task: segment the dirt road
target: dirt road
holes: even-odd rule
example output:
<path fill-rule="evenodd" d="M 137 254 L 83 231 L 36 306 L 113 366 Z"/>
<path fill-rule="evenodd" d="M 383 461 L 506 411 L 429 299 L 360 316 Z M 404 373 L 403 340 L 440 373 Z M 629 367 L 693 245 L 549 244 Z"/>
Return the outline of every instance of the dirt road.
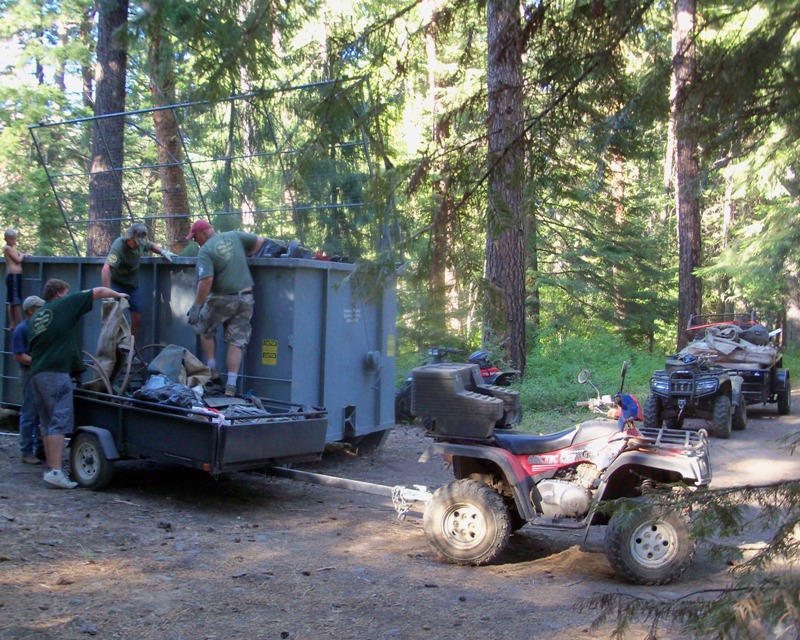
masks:
<path fill-rule="evenodd" d="M 272 477 L 258 473 L 239 473 L 218 481 L 184 469 L 141 462 L 118 464 L 111 487 L 103 492 L 54 490 L 42 483 L 40 470 L 18 462 L 16 437 L 0 435 L 0 636 L 6 640 L 113 638 L 152 640 L 220 638 L 376 640 L 489 638 L 494 640 L 544 637 L 554 639 L 608 638 L 609 626 L 589 629 L 594 613 L 577 609 L 577 599 L 599 593 L 636 593 L 653 597 L 682 595 L 726 581 L 726 563 L 700 548 L 693 565 L 680 581 L 663 588 L 633 587 L 617 580 L 603 553 L 603 526 L 593 530 L 584 546 L 581 534 L 535 530 L 527 526 L 517 533 L 499 564 L 477 568 L 456 567 L 439 562 L 426 544 L 418 510 L 399 522 L 388 498 Z M 714 487 L 800 477 L 800 459 L 779 451 L 776 438 L 800 427 L 798 415 L 777 418 L 773 407 L 751 415 L 749 427 L 727 441 L 711 440 Z M 418 464 L 417 459 L 428 443 L 420 427 L 398 427 L 383 450 L 367 455 L 330 454 L 308 470 L 376 483 L 437 486 L 452 478 L 438 463 Z"/>

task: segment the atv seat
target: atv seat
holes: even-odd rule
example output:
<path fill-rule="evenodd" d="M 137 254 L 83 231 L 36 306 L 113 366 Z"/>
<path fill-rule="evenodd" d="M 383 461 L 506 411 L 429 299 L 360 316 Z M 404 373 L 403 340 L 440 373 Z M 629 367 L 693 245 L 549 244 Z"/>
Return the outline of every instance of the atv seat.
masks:
<path fill-rule="evenodd" d="M 499 446 L 515 455 L 528 455 L 541 454 L 562 449 L 598 438 L 605 437 L 619 431 L 616 421 L 605 419 L 595 419 L 556 433 L 537 436 L 516 432 L 503 433 L 495 431 L 493 436 L 495 441 Z"/>

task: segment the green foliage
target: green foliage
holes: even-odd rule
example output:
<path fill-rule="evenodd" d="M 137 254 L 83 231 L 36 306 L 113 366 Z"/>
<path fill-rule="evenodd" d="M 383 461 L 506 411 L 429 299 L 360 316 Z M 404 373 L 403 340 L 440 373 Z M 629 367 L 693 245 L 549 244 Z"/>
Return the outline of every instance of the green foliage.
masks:
<path fill-rule="evenodd" d="M 590 385 L 580 385 L 577 381 L 578 373 L 584 369 L 590 370 L 591 380 L 603 394 L 614 395 L 620 388 L 622 363 L 628 361 L 624 391 L 633 395 L 643 404 L 649 392 L 649 380 L 654 370 L 663 367 L 664 353 L 650 353 L 627 344 L 621 337 L 602 330 L 596 330 L 589 335 L 562 338 L 553 333 L 541 336 L 536 347 L 528 359 L 528 369 L 519 387 L 523 408 L 523 429 L 546 433 L 565 428 L 592 416 L 583 408 L 577 408 L 576 402 L 596 396 Z"/>

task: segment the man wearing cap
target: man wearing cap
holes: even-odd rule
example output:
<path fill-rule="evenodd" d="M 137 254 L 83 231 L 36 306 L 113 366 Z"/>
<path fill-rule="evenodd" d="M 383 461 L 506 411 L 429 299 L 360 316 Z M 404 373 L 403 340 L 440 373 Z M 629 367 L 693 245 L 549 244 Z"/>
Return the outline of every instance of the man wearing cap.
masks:
<path fill-rule="evenodd" d="M 128 294 L 130 305 L 131 330 L 138 344 L 141 321 L 141 297 L 138 291 L 138 280 L 140 259 L 146 251 L 151 251 L 161 256 L 170 263 L 175 254 L 163 249 L 158 245 L 149 241 L 147 237 L 147 227 L 140 223 L 136 223 L 127 229 L 124 235 L 116 239 L 113 243 L 101 271 L 101 279 L 103 286 L 118 292 Z"/>
<path fill-rule="evenodd" d="M 19 446 L 22 463 L 39 465 L 44 458 L 44 449 L 39 430 L 39 421 L 32 392 L 29 387 L 31 358 L 28 342 L 29 338 L 29 329 L 28 320 L 44 305 L 44 300 L 37 296 L 28 296 L 21 304 L 26 317 L 14 330 L 12 337 L 13 357 L 20 367 L 20 380 L 23 390 L 23 396 L 21 408 L 19 414 Z"/>
<path fill-rule="evenodd" d="M 234 396 L 242 359 L 242 350 L 249 341 L 254 301 L 252 293 L 253 281 L 246 258 L 257 253 L 266 241 L 263 237 L 239 231 L 230 231 L 217 234 L 211 224 L 205 220 L 201 219 L 194 222 L 186 240 L 194 240 L 200 247 L 197 259 L 197 288 L 195 301 L 188 313 L 189 322 L 199 336 L 205 359 L 214 377 L 217 369 L 215 331 L 220 324 L 224 327 L 223 339 L 227 346 L 226 360 L 227 374 L 225 392 L 226 396 Z"/>

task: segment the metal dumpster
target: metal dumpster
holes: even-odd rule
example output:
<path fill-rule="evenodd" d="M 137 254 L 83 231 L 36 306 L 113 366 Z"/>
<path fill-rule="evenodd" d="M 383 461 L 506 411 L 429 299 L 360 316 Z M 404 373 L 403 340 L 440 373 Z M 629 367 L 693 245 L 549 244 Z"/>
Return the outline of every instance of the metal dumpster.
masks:
<path fill-rule="evenodd" d="M 250 260 L 256 304 L 252 324 L 252 337 L 244 355 L 239 391 L 286 402 L 324 407 L 329 415 L 326 442 L 367 438 L 378 445 L 394 423 L 394 403 L 396 302 L 396 280 L 392 278 L 368 300 L 356 295 L 350 278 L 356 267 L 352 264 L 292 258 L 259 258 Z M 143 299 L 140 347 L 155 344 L 179 344 L 201 356 L 199 341 L 187 321 L 186 314 L 195 296 L 195 258 L 177 258 L 172 265 L 157 258 L 143 258 L 140 270 L 140 288 Z M 72 292 L 101 285 L 102 258 L 32 257 L 23 262 L 23 296 L 41 294 L 43 283 L 50 278 L 59 278 L 70 283 Z M 0 402 L 7 407 L 22 403 L 17 366 L 12 357 L 10 332 L 4 331 L 3 357 L 0 366 Z M 82 321 L 82 341 L 84 350 L 94 354 L 100 330 L 100 305 Z M 218 334 L 218 362 L 224 362 L 225 346 Z M 0 287 L 0 300 L 5 303 L 6 287 Z"/>

